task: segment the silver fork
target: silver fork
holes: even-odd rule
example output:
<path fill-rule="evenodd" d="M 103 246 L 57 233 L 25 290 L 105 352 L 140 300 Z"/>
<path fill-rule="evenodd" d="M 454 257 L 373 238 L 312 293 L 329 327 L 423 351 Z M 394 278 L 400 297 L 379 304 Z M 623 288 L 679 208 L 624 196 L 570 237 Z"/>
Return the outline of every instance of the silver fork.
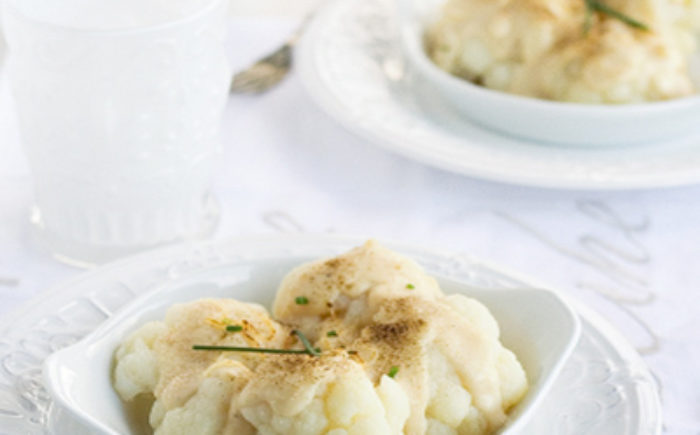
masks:
<path fill-rule="evenodd" d="M 247 94 L 258 94 L 266 92 L 278 84 L 289 72 L 293 63 L 293 49 L 296 44 L 302 35 L 306 27 L 311 20 L 312 14 L 306 16 L 303 22 L 285 42 L 283 45 L 245 69 L 235 74 L 233 77 L 230 88 L 230 93 Z"/>

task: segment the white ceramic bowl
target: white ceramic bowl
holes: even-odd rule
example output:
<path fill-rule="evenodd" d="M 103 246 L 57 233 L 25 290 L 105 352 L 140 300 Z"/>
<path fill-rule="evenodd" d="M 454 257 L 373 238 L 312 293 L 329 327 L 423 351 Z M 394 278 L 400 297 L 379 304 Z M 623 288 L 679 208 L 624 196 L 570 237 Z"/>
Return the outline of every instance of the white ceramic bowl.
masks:
<path fill-rule="evenodd" d="M 145 322 L 163 318 L 168 307 L 175 303 L 189 301 L 205 297 L 232 297 L 244 301 L 253 301 L 270 306 L 281 278 L 300 262 L 299 258 L 282 254 L 278 257 L 241 263 L 237 266 L 209 270 L 202 274 L 150 292 L 134 301 L 81 341 L 50 356 L 44 364 L 44 376 L 47 387 L 54 398 L 93 433 L 122 434 L 139 431 L 128 420 L 122 404 L 112 387 L 111 378 L 114 351 L 125 336 Z M 446 293 L 460 292 L 479 299 L 489 308 L 500 324 L 503 343 L 515 352 L 526 370 L 531 387 L 525 398 L 512 412 L 510 421 L 502 433 L 514 434 L 519 432 L 536 410 L 537 405 L 547 392 L 574 348 L 580 333 L 579 320 L 567 303 L 551 291 L 535 289 L 506 289 L 500 290 L 471 288 L 461 283 L 437 277 Z"/>
<path fill-rule="evenodd" d="M 400 31 L 405 58 L 421 80 L 429 83 L 434 91 L 466 118 L 494 130 L 541 143 L 556 145 L 595 146 L 615 146 L 657 142 L 700 132 L 700 95 L 659 102 L 637 104 L 615 105 L 564 103 L 514 95 L 486 88 L 454 76 L 436 66 L 427 55 L 424 46 L 424 33 L 427 25 L 434 20 L 443 0 L 399 0 L 401 22 Z"/>

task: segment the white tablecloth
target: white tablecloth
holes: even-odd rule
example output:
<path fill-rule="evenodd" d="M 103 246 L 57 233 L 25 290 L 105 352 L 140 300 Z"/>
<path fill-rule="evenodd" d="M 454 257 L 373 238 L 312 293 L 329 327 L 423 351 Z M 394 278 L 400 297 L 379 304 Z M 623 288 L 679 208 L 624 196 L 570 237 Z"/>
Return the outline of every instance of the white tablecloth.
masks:
<path fill-rule="evenodd" d="M 223 123 L 225 151 L 214 188 L 224 208 L 217 238 L 241 234 L 285 232 L 335 232 L 398 240 L 465 252 L 502 265 L 559 288 L 601 312 L 640 350 L 661 384 L 665 423 L 669 434 L 700 434 L 700 197 L 700 187 L 617 193 L 551 191 L 497 184 L 446 173 L 397 156 L 353 136 L 312 105 L 293 73 L 279 88 L 261 97 L 232 96 Z M 0 316 L 47 288 L 82 271 L 57 263 L 33 245 L 26 216 L 32 200 L 29 172 L 19 144 L 5 76 L 0 74 Z M 292 19 L 237 19 L 232 22 L 232 52 L 235 65 L 240 68 L 278 43 L 296 26 Z"/>

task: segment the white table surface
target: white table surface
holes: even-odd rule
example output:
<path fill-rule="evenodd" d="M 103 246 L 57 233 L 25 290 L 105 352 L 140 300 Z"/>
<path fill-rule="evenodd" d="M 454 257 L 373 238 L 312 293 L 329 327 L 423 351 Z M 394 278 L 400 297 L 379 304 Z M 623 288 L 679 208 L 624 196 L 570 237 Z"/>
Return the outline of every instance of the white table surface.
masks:
<path fill-rule="evenodd" d="M 294 73 L 280 87 L 261 97 L 231 96 L 223 123 L 225 150 L 214 188 L 222 204 L 223 216 L 215 237 L 280 232 L 334 232 L 397 240 L 468 253 L 530 276 L 566 292 L 601 312 L 638 348 L 660 382 L 667 434 L 700 434 L 700 186 L 662 190 L 611 193 L 552 191 L 496 184 L 442 172 L 392 154 L 354 137 L 314 106 L 305 95 Z M 32 195 L 28 166 L 21 152 L 5 75 L 0 71 L 0 317 L 33 296 L 82 271 L 55 262 L 32 242 L 27 217 Z M 232 18 L 231 51 L 235 67 L 242 67 L 277 44 L 296 26 L 297 18 L 236 18 Z"/>

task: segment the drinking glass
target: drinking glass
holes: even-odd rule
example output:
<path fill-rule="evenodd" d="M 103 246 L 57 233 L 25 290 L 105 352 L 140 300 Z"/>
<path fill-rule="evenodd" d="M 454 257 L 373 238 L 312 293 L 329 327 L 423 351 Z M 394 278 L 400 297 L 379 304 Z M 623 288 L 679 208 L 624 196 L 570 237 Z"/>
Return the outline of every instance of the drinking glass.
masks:
<path fill-rule="evenodd" d="M 219 134 L 220 117 L 226 101 L 230 72 L 224 46 L 228 0 L 6 0 L 3 15 L 5 34 L 9 48 L 8 69 L 19 122 L 20 135 L 33 175 L 35 204 L 32 221 L 41 239 L 58 258 L 84 263 L 99 263 L 136 251 L 184 239 L 209 236 L 218 222 L 218 206 L 210 191 L 211 174 L 220 149 Z"/>

